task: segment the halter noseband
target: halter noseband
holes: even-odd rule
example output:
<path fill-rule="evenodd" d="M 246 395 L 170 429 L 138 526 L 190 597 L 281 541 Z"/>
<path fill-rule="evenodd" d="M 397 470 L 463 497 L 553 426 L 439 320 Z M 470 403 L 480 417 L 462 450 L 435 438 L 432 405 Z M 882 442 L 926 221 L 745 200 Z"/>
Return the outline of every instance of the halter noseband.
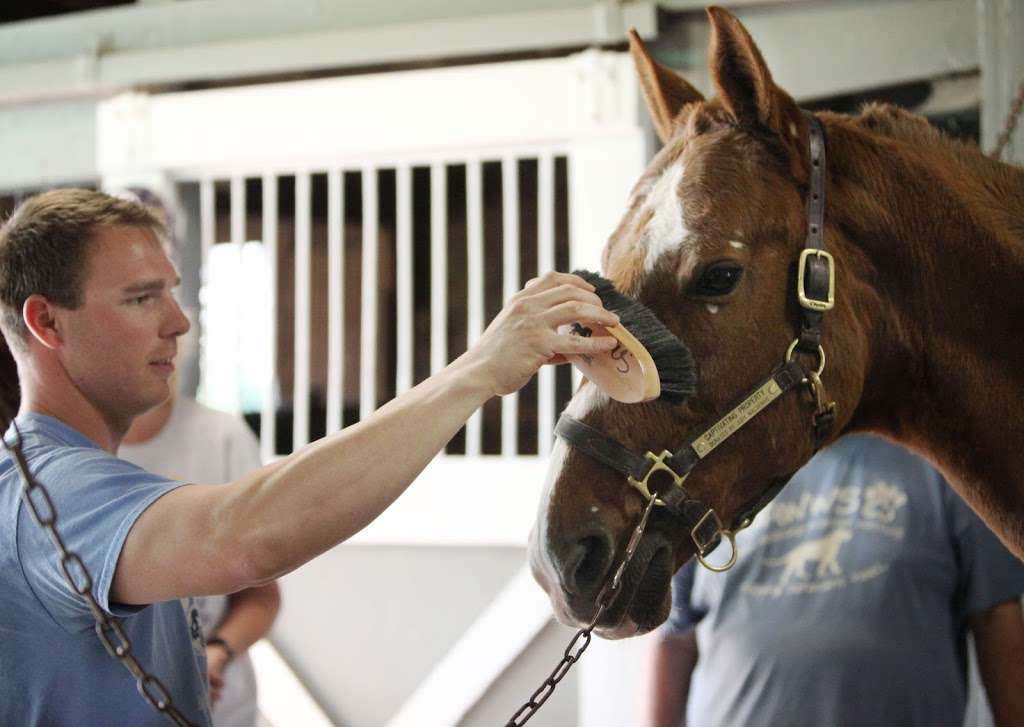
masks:
<path fill-rule="evenodd" d="M 759 511 L 776 496 L 789 479 L 790 475 L 775 479 L 768 489 L 726 529 L 714 510 L 689 494 L 683 483 L 697 463 L 724 441 L 783 394 L 801 384 L 807 386 L 816 404 L 812 419 L 815 449 L 819 448 L 830 435 L 835 420 L 835 402 L 829 402 L 820 378 L 825 366 L 825 354 L 821 344 L 821 318 L 834 305 L 835 265 L 832 256 L 824 250 L 824 219 L 826 155 L 824 129 L 810 112 L 804 112 L 809 124 L 810 185 L 807 203 L 808 233 L 798 263 L 797 297 L 801 310 L 801 329 L 788 348 L 782 364 L 722 416 L 674 452 L 666 450 L 657 455 L 650 451 L 640 456 L 609 436 L 567 414 L 562 414 L 555 428 L 555 434 L 584 453 L 625 476 L 629 484 L 638 490 L 646 500 L 665 507 L 688 528 L 702 566 L 717 572 L 728 570 L 737 560 L 735 533 L 748 526 Z M 730 542 L 731 552 L 728 562 L 721 566 L 712 565 L 704 559 L 724 538 Z M 657 472 L 665 472 L 673 483 L 663 492 L 652 492 L 649 480 Z M 818 364 L 814 370 L 807 369 L 793 356 L 797 352 L 816 356 Z"/>

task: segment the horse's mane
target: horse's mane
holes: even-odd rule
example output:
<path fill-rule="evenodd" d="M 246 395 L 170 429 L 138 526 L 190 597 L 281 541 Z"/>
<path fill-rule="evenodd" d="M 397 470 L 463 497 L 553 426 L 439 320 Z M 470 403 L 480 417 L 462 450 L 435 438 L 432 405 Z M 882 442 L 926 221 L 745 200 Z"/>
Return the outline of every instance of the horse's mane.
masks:
<path fill-rule="evenodd" d="M 931 124 L 924 118 L 900 107 L 885 103 L 869 102 L 862 107 L 859 115 L 850 118 L 861 129 L 893 139 L 936 155 L 952 157 L 958 162 L 978 171 L 991 174 L 997 167 L 1008 171 L 1011 177 L 1024 173 L 1021 168 L 1010 164 L 1003 164 L 986 155 L 975 142 L 951 137 Z"/>

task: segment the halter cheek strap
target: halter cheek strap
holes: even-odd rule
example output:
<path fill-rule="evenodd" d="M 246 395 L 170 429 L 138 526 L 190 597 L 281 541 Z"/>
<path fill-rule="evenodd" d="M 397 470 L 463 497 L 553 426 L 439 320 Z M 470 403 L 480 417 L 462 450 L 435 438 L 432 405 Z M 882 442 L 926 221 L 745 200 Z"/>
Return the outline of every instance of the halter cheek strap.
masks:
<path fill-rule="evenodd" d="M 783 363 L 759 385 L 740 399 L 722 416 L 676 451 L 647 452 L 642 457 L 602 432 L 566 414 L 561 415 L 554 433 L 584 453 L 623 475 L 648 500 L 665 507 L 689 530 L 701 564 L 713 571 L 729 570 L 736 561 L 735 533 L 749 525 L 757 513 L 778 494 L 792 475 L 776 478 L 764 493 L 726 528 L 713 509 L 689 494 L 683 483 L 697 463 L 779 397 L 800 384 L 807 385 L 815 405 L 812 423 L 816 450 L 831 436 L 835 418 L 835 403 L 829 401 L 820 377 L 825 367 L 825 354 L 821 342 L 821 321 L 824 313 L 834 307 L 835 285 L 835 264 L 831 255 L 823 249 L 826 153 L 824 132 L 820 123 L 811 113 L 805 112 L 809 124 L 810 182 L 807 204 L 808 232 L 798 263 L 797 298 L 801 308 L 801 323 L 798 335 L 789 346 Z M 726 565 L 713 566 L 704 559 L 723 539 L 729 540 L 732 552 Z M 652 491 L 650 480 L 657 472 L 663 472 L 671 478 L 670 487 Z M 806 369 L 794 356 L 798 353 L 817 356 L 817 369 Z"/>

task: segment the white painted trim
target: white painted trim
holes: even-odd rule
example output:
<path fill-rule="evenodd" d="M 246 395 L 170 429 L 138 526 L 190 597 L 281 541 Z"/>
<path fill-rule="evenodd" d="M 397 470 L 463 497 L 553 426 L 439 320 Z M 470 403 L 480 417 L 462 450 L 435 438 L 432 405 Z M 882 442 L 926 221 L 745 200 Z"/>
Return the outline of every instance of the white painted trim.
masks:
<path fill-rule="evenodd" d="M 326 431 L 330 434 L 341 429 L 343 422 L 344 398 L 344 366 L 343 351 L 345 328 L 343 301 L 344 297 L 344 270 L 345 263 L 343 245 L 344 213 L 344 189 L 342 171 L 333 168 L 328 174 L 327 192 L 328 196 L 328 262 L 328 351 Z"/>
<path fill-rule="evenodd" d="M 453 157 L 462 162 L 472 150 L 481 158 L 496 158 L 522 150 L 524 155 L 534 156 L 540 146 L 565 143 L 582 135 L 637 134 L 637 108 L 595 108 L 577 103 L 581 58 L 603 57 L 616 70 L 599 80 L 617 87 L 635 85 L 627 54 L 589 52 L 580 56 L 439 69 L 410 71 L 159 95 L 127 94 L 99 103 L 97 121 L 97 165 L 104 176 L 118 177 L 158 168 L 179 179 L 249 173 L 249 169 L 293 174 L 338 166 L 374 166 L 376 162 L 397 158 L 427 162 Z M 411 110 L 415 110 L 415 125 L 409 123 Z"/>
<path fill-rule="evenodd" d="M 299 31 L 265 33 L 262 37 L 194 40 L 204 26 L 202 9 L 231 4 L 219 2 L 191 2 L 166 11 L 165 26 L 186 28 L 187 38 L 167 37 L 168 30 L 102 20 L 83 49 L 65 46 L 57 57 L 39 58 L 28 49 L 6 64 L 0 51 L 0 103 L 21 103 L 53 99 L 103 96 L 136 86 L 227 79 L 322 69 L 335 69 L 474 56 L 493 56 L 504 53 L 578 47 L 625 41 L 625 29 L 636 25 L 648 36 L 657 27 L 655 4 L 647 0 L 624 4 L 601 1 L 588 6 L 487 14 L 474 17 L 434 18 L 370 27 L 351 27 L 351 15 L 332 18 L 337 28 L 312 25 L 323 9 L 299 10 L 280 4 L 289 17 L 282 25 L 294 25 L 294 18 L 313 17 L 310 26 Z M 27 30 L 46 22 L 53 31 L 33 33 L 48 45 L 61 25 L 64 37 L 77 35 L 74 24 L 55 19 L 27 25 Z M 75 14 L 77 25 L 91 25 L 101 17 L 116 17 L 117 11 Z M 0 28 L 0 50 L 9 34 L 17 44 L 19 28 Z M 242 0 L 236 0 L 246 17 L 260 13 Z M 111 35 L 121 31 L 120 43 L 101 50 L 98 43 L 112 43 Z M 149 48 L 144 38 L 161 35 L 166 36 Z M 230 18 L 233 26 L 246 25 Z"/>
<path fill-rule="evenodd" d="M 467 275 L 467 343 L 470 347 L 482 334 L 484 327 L 484 248 L 482 174 L 482 160 L 478 158 L 471 158 L 466 161 L 466 175 Z M 478 408 L 468 420 L 465 429 L 465 455 L 471 457 L 479 456 L 482 450 L 483 418 L 483 408 Z"/>
<path fill-rule="evenodd" d="M 250 647 L 248 652 L 252 660 L 257 683 L 259 713 L 274 727 L 288 727 L 294 725 L 305 727 L 334 727 L 334 723 L 329 719 L 273 645 L 265 638 Z"/>
<path fill-rule="evenodd" d="M 533 579 L 528 566 L 524 565 L 459 639 L 402 706 L 389 722 L 387 727 L 454 727 L 480 699 L 488 689 L 551 621 L 551 607 L 545 595 Z"/>
<path fill-rule="evenodd" d="M 431 166 L 431 242 L 431 335 L 430 339 L 431 373 L 436 374 L 446 366 L 448 361 L 447 342 L 447 189 L 446 165 L 440 161 L 435 161 Z"/>
<path fill-rule="evenodd" d="M 506 155 L 502 160 L 503 208 L 503 257 L 504 261 L 503 298 L 505 303 L 521 289 L 520 272 L 520 258 L 519 189 L 518 161 L 515 156 Z M 506 457 L 515 456 L 518 450 L 518 391 L 502 397 L 502 452 Z"/>
<path fill-rule="evenodd" d="M 537 210 L 537 250 L 538 274 L 542 275 L 555 269 L 554 203 L 554 156 L 549 153 L 542 153 L 538 155 Z M 550 454 L 553 437 L 555 410 L 555 372 L 552 366 L 544 366 L 538 373 L 538 413 L 537 432 L 538 440 L 537 451 L 545 457 Z"/>
<path fill-rule="evenodd" d="M 401 394 L 413 386 L 414 319 L 413 288 L 413 253 L 412 168 L 407 164 L 400 164 L 396 171 L 396 284 L 397 304 L 396 337 L 397 341 L 396 380 L 396 393 Z"/>
<path fill-rule="evenodd" d="M 377 348 L 378 293 L 378 252 L 379 248 L 378 211 L 378 185 L 377 168 L 365 166 L 361 171 L 362 197 L 362 229 L 360 329 L 360 421 L 368 418 L 377 408 Z"/>
<path fill-rule="evenodd" d="M 264 462 L 269 462 L 276 453 L 276 414 L 278 390 L 276 353 L 278 338 L 277 317 L 279 304 L 277 280 L 278 274 L 278 190 L 276 177 L 272 174 L 262 174 L 262 241 L 265 246 L 268 272 L 266 284 L 270 301 L 267 324 L 269 337 L 267 369 L 267 379 L 264 383 L 264 400 L 261 415 L 261 432 L 260 437 L 261 455 Z"/>
<path fill-rule="evenodd" d="M 295 182 L 294 247 L 295 251 L 294 290 L 294 365 L 293 388 L 293 449 L 297 449 L 309 442 L 309 427 L 311 375 L 310 339 L 311 333 L 311 282 L 312 246 L 311 177 L 309 173 L 296 174 Z"/>

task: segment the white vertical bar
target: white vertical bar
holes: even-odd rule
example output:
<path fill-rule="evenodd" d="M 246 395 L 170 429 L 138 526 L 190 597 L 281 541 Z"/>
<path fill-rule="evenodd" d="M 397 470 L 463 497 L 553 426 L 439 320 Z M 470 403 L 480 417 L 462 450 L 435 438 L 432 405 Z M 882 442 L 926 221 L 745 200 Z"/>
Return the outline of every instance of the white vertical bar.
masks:
<path fill-rule="evenodd" d="M 519 224 L 518 163 L 515 157 L 509 156 L 502 159 L 503 221 L 503 299 L 506 303 L 520 288 L 520 243 Z M 518 448 L 518 393 L 513 393 L 502 397 L 502 440 L 501 453 L 506 456 L 516 456 Z"/>
<path fill-rule="evenodd" d="M 233 176 L 230 181 L 230 242 L 234 249 L 239 271 L 243 270 L 243 246 L 245 241 L 246 199 L 245 179 L 241 176 Z M 245 302 L 243 294 L 244 284 L 240 276 L 235 276 L 233 295 L 235 324 L 233 334 L 233 346 L 238 367 L 235 372 L 235 381 L 241 381 L 241 364 L 243 360 L 243 319 Z M 235 413 L 242 414 L 241 391 L 237 385 L 231 400 L 235 406 Z"/>
<path fill-rule="evenodd" d="M 210 284 L 209 275 L 209 259 L 211 250 L 215 242 L 216 218 L 214 179 L 204 178 L 199 183 L 200 201 L 200 286 L 201 290 L 205 288 Z M 200 398 L 204 398 L 206 386 L 206 378 L 210 370 L 210 363 L 207 342 L 208 332 L 201 326 L 200 353 L 200 377 L 199 392 Z M 200 326 L 204 324 L 207 318 L 200 309 Z M 202 307 L 204 296 L 200 295 L 200 307 Z"/>
<path fill-rule="evenodd" d="M 412 233 L 412 180 L 411 167 L 404 162 L 396 169 L 396 211 L 397 243 L 396 258 L 397 316 L 396 393 L 400 394 L 412 387 L 413 371 L 413 256 Z"/>
<path fill-rule="evenodd" d="M 467 274 L 468 282 L 467 309 L 467 345 L 471 345 L 479 338 L 483 331 L 484 303 L 483 284 L 483 214 L 481 161 L 477 159 L 467 159 L 466 164 Z M 481 452 L 482 428 L 482 409 L 478 408 L 466 422 L 466 456 L 479 456 Z"/>
<path fill-rule="evenodd" d="M 378 225 L 377 170 L 371 166 L 362 169 L 362 255 L 360 353 L 360 420 L 367 418 L 376 408 L 377 329 L 378 273 Z"/>
<path fill-rule="evenodd" d="M 554 233 L 554 158 L 550 152 L 542 152 L 538 158 L 538 275 L 555 269 Z M 539 372 L 538 385 L 538 453 L 542 456 L 547 456 L 550 452 L 552 444 L 555 408 L 555 370 L 550 366 L 543 366 Z"/>
<path fill-rule="evenodd" d="M 305 445 L 309 439 L 308 426 L 309 410 L 310 373 L 311 253 L 311 182 L 309 173 L 297 173 L 295 179 L 295 324 L 294 347 L 293 420 L 293 451 Z"/>
<path fill-rule="evenodd" d="M 344 285 L 343 281 L 344 263 L 342 237 L 344 218 L 342 171 L 335 169 L 328 172 L 327 185 L 328 306 L 328 339 L 326 432 L 329 434 L 341 430 L 343 422 L 344 388 L 344 361 L 343 354 L 344 328 Z"/>
<path fill-rule="evenodd" d="M 447 202 L 446 167 L 443 162 L 435 162 L 431 167 L 431 373 L 437 373 L 447 365 Z"/>
<path fill-rule="evenodd" d="M 277 180 L 275 174 L 264 174 L 262 181 L 262 235 L 267 262 L 268 278 L 266 285 L 270 301 L 268 327 L 269 348 L 268 375 L 265 384 L 263 405 L 261 417 L 261 453 L 264 463 L 268 462 L 276 456 L 277 341 L 278 289 L 277 285 L 278 243 L 278 215 Z"/>
<path fill-rule="evenodd" d="M 566 208 L 568 226 L 569 254 L 569 271 L 588 267 L 588 263 L 583 264 L 577 259 L 576 248 L 573 243 L 575 231 L 574 227 L 573 192 L 572 186 L 574 181 L 573 172 L 573 167 L 571 163 L 571 156 L 566 154 L 566 179 L 567 191 Z M 581 371 L 575 366 L 570 366 L 571 380 L 571 390 L 573 394 L 580 388 L 583 378 Z M 593 270 L 600 270 L 600 266 L 595 266 Z"/>

